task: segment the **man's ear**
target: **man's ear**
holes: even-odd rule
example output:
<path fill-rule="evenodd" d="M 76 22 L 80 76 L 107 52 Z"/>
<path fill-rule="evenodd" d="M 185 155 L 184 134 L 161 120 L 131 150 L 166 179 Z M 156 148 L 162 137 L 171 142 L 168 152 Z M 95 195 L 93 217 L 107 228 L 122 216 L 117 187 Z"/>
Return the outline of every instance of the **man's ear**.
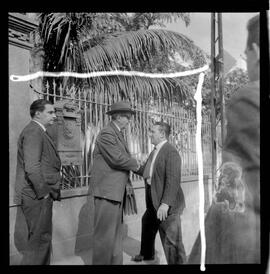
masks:
<path fill-rule="evenodd" d="M 121 118 L 122 117 L 118 114 L 117 113 L 116 120 L 117 121 L 119 121 Z"/>
<path fill-rule="evenodd" d="M 252 48 L 254 51 L 256 55 L 258 61 L 260 61 L 260 50 L 259 46 L 255 43 L 252 43 Z"/>
<path fill-rule="evenodd" d="M 166 138 L 166 136 L 165 131 L 161 131 L 162 137 L 163 138 L 167 139 Z"/>
<path fill-rule="evenodd" d="M 40 117 L 40 113 L 42 113 L 40 111 L 36 111 L 35 113 L 35 117 L 38 118 Z"/>

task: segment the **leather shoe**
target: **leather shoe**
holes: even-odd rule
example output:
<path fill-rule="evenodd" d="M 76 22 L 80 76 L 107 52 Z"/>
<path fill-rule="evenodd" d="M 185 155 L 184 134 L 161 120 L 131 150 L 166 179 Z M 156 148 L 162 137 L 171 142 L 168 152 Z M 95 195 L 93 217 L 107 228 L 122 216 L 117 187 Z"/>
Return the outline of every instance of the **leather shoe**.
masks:
<path fill-rule="evenodd" d="M 136 255 L 131 259 L 136 262 L 140 262 L 144 260 L 153 260 L 156 258 L 154 256 L 147 258 L 149 257 L 143 257 L 145 256 L 139 254 L 137 255 Z"/>

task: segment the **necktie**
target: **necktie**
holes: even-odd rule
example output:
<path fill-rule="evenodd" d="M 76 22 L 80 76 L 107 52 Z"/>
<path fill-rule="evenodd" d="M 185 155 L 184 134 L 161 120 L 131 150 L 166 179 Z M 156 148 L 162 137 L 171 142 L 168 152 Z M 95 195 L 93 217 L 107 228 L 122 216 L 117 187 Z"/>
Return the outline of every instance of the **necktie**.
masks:
<path fill-rule="evenodd" d="M 120 133 L 124 140 L 125 140 L 125 135 L 123 130 L 120 130 Z"/>
<path fill-rule="evenodd" d="M 124 142 L 127 147 L 127 142 L 125 134 L 121 129 L 120 134 L 121 135 Z"/>
<path fill-rule="evenodd" d="M 154 148 L 150 154 L 147 161 L 144 171 L 143 176 L 144 179 L 148 179 L 150 176 L 150 169 L 153 157 L 155 153 L 156 149 L 156 147 L 154 147 Z"/>

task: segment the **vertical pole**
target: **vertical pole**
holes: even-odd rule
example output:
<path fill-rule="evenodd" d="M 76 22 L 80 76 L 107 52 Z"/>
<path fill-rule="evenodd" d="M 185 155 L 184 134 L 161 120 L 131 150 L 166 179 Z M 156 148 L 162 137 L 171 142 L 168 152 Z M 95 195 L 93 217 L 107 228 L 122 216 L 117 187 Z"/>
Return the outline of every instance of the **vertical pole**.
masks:
<path fill-rule="evenodd" d="M 213 191 L 216 184 L 216 164 L 217 166 L 216 159 L 216 111 L 215 102 L 216 98 L 215 77 L 215 69 L 216 71 L 215 64 L 216 66 L 215 57 L 215 24 L 216 22 L 215 17 L 215 13 L 211 13 L 211 136 L 212 156 L 212 179 Z"/>
<path fill-rule="evenodd" d="M 222 14 L 218 12 L 218 33 L 219 59 L 219 67 L 218 71 L 219 77 L 219 85 L 220 103 L 221 131 L 221 145 L 223 149 L 223 145 L 225 138 L 225 106 L 224 89 L 223 84 L 224 78 L 223 80 L 224 74 L 224 64 L 223 45 L 223 41 L 222 22 Z M 221 150 L 222 156 L 222 160 L 223 158 L 223 150 Z"/>
<path fill-rule="evenodd" d="M 83 174 L 84 176 L 83 169 L 83 164 L 85 163 L 83 163 L 79 165 L 80 175 L 80 185 L 82 188 L 83 184 Z M 79 91 L 79 97 L 78 106 L 81 111 L 82 104 L 81 99 L 82 95 Z M 86 129 L 85 131 L 85 143 L 86 141 Z M 84 148 L 81 148 L 84 150 L 84 154 L 86 150 L 85 149 L 85 145 Z M 75 181 L 76 183 L 76 179 L 75 177 Z"/>
<path fill-rule="evenodd" d="M 87 111 L 88 113 L 87 104 L 87 92 L 85 88 L 82 89 L 84 90 L 78 90 L 80 91 L 79 94 L 83 94 L 84 104 L 84 119 L 85 137 L 85 153 L 84 157 L 85 163 L 85 167 L 84 174 L 81 174 L 86 177 L 81 177 L 84 179 L 82 180 L 81 181 L 81 186 L 86 186 L 87 186 L 86 181 L 87 183 L 88 169 L 88 152 L 86 144 L 91 140 L 87 140 L 88 136 L 88 130 Z M 81 98 L 81 97 L 82 96 L 78 97 Z M 82 184 L 83 181 L 83 185 Z"/>

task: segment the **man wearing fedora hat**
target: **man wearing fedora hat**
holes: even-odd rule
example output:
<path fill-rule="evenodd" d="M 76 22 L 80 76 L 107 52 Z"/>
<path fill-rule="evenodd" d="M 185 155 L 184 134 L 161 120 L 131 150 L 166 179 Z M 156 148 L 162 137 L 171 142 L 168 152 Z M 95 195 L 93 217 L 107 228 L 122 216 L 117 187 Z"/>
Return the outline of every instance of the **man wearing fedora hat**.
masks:
<path fill-rule="evenodd" d="M 123 264 L 122 229 L 123 199 L 124 201 L 125 188 L 129 178 L 129 172 L 138 170 L 139 166 L 137 160 L 131 157 L 127 144 L 123 136 L 121 131 L 127 127 L 134 112 L 131 108 L 129 102 L 120 101 L 111 105 L 111 109 L 106 114 L 111 116 L 112 120 L 107 126 L 102 129 L 97 137 L 93 154 L 93 165 L 90 180 L 89 192 L 94 198 L 95 211 L 94 216 L 94 230 L 93 239 L 94 237 L 92 265 L 100 265 Z"/>

